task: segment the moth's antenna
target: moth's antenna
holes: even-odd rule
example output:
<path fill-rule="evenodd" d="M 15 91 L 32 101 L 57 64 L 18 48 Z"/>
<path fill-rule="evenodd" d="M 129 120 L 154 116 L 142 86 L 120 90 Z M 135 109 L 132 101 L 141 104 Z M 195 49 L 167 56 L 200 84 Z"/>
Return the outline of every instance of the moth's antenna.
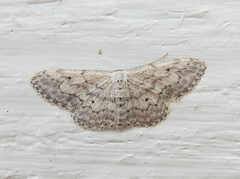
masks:
<path fill-rule="evenodd" d="M 127 71 L 132 71 L 136 72 L 137 71 L 144 70 L 148 69 L 152 67 L 152 65 L 155 65 L 153 64 L 160 60 L 164 58 L 164 57 L 168 55 L 168 53 L 166 53 L 166 54 L 162 56 L 162 57 L 157 60 L 153 62 L 149 63 L 148 64 L 133 68 Z"/>
<path fill-rule="evenodd" d="M 157 60 L 153 62 L 152 62 L 148 64 L 153 64 L 162 59 L 168 55 L 168 53 L 167 53 L 161 57 Z"/>

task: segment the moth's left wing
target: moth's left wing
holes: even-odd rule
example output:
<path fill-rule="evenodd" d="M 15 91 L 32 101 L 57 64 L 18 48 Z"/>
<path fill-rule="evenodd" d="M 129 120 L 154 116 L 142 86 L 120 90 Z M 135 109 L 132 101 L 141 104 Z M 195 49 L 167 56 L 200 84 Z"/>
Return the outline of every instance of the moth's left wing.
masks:
<path fill-rule="evenodd" d="M 84 102 L 88 101 L 90 96 L 98 96 L 105 87 L 111 82 L 110 79 L 111 79 L 110 72 L 104 71 L 79 70 L 78 70 L 51 69 L 49 70 L 45 70 L 35 74 L 31 79 L 31 83 L 33 88 L 48 102 L 59 107 L 67 110 L 71 112 L 82 106 Z"/>

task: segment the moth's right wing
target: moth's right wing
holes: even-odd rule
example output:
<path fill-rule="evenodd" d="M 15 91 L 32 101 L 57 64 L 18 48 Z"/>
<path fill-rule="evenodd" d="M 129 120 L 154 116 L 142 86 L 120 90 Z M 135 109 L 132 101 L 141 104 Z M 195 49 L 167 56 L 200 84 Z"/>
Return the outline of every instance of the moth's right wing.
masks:
<path fill-rule="evenodd" d="M 194 58 L 178 58 L 174 59 L 157 63 L 157 62 L 150 63 L 150 64 L 128 70 L 129 74 L 128 79 L 128 84 L 132 84 L 151 92 L 160 97 L 163 101 L 168 102 L 172 102 L 178 100 L 185 95 L 193 90 L 204 74 L 206 69 L 206 64 L 202 61 L 198 59 Z"/>

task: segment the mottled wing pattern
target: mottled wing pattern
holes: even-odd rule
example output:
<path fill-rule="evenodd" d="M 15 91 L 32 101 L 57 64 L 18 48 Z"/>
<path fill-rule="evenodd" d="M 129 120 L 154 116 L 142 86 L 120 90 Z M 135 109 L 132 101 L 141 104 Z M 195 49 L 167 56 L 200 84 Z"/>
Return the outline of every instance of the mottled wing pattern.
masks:
<path fill-rule="evenodd" d="M 89 101 L 89 96 L 97 96 L 101 93 L 104 88 L 109 85 L 110 77 L 110 73 L 102 71 L 78 70 L 70 70 L 54 69 L 49 70 L 45 70 L 35 74 L 31 79 L 31 83 L 34 89 L 46 100 L 50 103 L 59 107 L 67 110 L 71 112 L 74 111 L 85 103 Z"/>
<path fill-rule="evenodd" d="M 98 130 L 108 128 L 116 128 L 116 110 L 114 94 L 114 84 L 109 80 L 107 85 L 102 88 L 101 91 L 97 92 L 97 90 L 90 94 L 86 94 L 88 95 L 88 100 L 84 101 L 82 105 L 81 105 L 72 113 L 72 117 L 77 125 L 89 130 Z"/>
<path fill-rule="evenodd" d="M 200 80 L 205 71 L 206 67 L 205 63 L 200 60 L 192 58 L 183 58 L 179 59 L 175 59 L 164 62 L 158 63 L 153 63 L 139 67 L 129 70 L 128 81 L 128 88 L 130 93 L 131 99 L 131 109 L 128 109 L 128 113 L 130 120 L 130 125 L 135 126 L 146 126 L 144 127 L 154 126 L 165 119 L 168 113 L 168 107 L 171 102 L 178 100 L 185 95 L 191 91 L 197 84 Z"/>
<path fill-rule="evenodd" d="M 179 58 L 171 60 L 165 61 L 158 63 L 151 63 L 147 65 L 140 67 L 135 68 L 130 70 L 129 78 L 129 82 L 137 86 L 142 89 L 150 91 L 155 94 L 156 98 L 160 99 L 164 102 L 173 102 L 180 99 L 185 95 L 192 91 L 199 81 L 204 74 L 206 69 L 206 66 L 204 62 L 198 59 L 194 58 Z"/>
<path fill-rule="evenodd" d="M 128 88 L 131 98 L 129 102 L 129 107 L 127 111 L 127 118 L 128 118 L 127 122 L 129 126 L 135 126 L 148 127 L 157 125 L 157 124 L 165 119 L 168 114 L 168 104 L 164 102 L 161 98 L 152 92 L 150 88 L 148 90 L 145 86 L 145 88 L 139 87 L 139 85 L 130 81 L 130 78 L 127 87 L 128 85 Z"/>

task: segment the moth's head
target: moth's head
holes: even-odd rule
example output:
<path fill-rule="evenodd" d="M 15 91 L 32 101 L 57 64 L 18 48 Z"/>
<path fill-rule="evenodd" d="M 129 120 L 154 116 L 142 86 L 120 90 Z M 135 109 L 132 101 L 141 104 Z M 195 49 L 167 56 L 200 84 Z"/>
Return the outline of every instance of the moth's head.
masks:
<path fill-rule="evenodd" d="M 126 72 L 125 74 L 123 70 L 115 70 L 112 74 L 112 81 L 116 84 L 120 86 L 123 85 L 127 84 L 126 83 L 127 77 Z"/>

